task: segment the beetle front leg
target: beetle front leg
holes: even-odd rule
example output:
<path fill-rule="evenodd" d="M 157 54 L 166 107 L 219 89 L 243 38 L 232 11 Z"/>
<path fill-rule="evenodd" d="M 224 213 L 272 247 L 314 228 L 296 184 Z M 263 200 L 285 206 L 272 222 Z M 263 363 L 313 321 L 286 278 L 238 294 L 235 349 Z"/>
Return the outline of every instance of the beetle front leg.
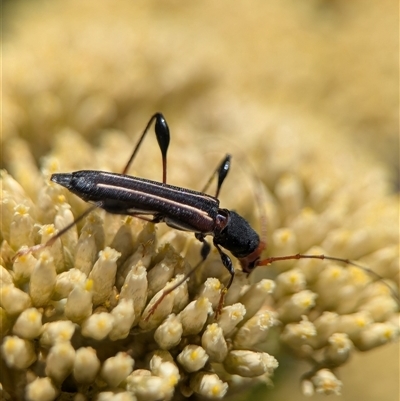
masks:
<path fill-rule="evenodd" d="M 225 296 L 233 281 L 235 274 L 235 270 L 234 268 L 230 257 L 222 251 L 218 244 L 217 245 L 214 240 L 214 245 L 220 254 L 221 260 L 224 266 L 229 272 L 231 276 L 229 281 L 227 285 L 221 292 L 221 294 L 218 306 L 215 312 L 216 319 L 221 313 L 222 309 L 224 305 L 224 300 Z"/>

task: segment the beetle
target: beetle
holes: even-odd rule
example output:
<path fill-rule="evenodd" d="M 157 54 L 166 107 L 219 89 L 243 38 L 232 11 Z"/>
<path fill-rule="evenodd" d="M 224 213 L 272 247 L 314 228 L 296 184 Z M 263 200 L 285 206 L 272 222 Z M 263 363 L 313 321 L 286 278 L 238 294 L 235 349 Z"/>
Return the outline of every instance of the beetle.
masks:
<path fill-rule="evenodd" d="M 250 274 L 257 266 L 268 265 L 277 261 L 299 259 L 325 259 L 355 266 L 373 275 L 379 279 L 383 279 L 371 270 L 347 259 L 338 258 L 324 255 L 314 255 L 298 254 L 261 259 L 261 255 L 266 247 L 266 243 L 243 217 L 234 211 L 221 208 L 218 196 L 222 185 L 230 169 L 231 157 L 228 153 L 213 173 L 202 191 L 195 191 L 167 184 L 167 152 L 170 140 L 169 127 L 163 115 L 158 112 L 152 115 L 136 145 L 130 158 L 121 174 L 112 173 L 103 171 L 83 170 L 70 173 L 56 173 L 51 176 L 51 181 L 61 185 L 84 200 L 94 205 L 45 243 L 19 252 L 19 254 L 38 250 L 48 246 L 98 206 L 109 213 L 134 216 L 153 223 L 164 223 L 175 229 L 193 232 L 195 236 L 202 244 L 200 253 L 201 259 L 183 279 L 165 291 L 149 311 L 149 317 L 165 297 L 187 279 L 206 259 L 212 249 L 206 240 L 207 236 L 213 236 L 213 244 L 219 253 L 222 263 L 230 275 L 229 281 L 221 293 L 220 301 L 216 312 L 217 316 L 223 305 L 224 296 L 233 282 L 235 271 L 231 259 L 223 249 L 228 251 L 239 260 L 243 272 Z M 153 122 L 156 136 L 162 157 L 163 174 L 161 182 L 126 175 L 128 170 Z M 218 180 L 215 196 L 205 194 L 215 175 Z"/>

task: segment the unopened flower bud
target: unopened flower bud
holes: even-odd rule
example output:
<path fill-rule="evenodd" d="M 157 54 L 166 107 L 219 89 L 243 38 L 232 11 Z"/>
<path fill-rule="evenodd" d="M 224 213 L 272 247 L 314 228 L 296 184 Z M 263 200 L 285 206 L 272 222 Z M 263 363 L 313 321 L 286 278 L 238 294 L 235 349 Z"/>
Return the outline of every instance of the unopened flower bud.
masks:
<path fill-rule="evenodd" d="M 27 246 L 29 247 L 34 245 L 34 221 L 29 212 L 30 208 L 23 204 L 18 204 L 14 209 L 14 213 L 10 227 L 10 239 L 9 243 L 14 250 L 18 250 L 22 246 Z"/>
<path fill-rule="evenodd" d="M 112 330 L 109 334 L 109 338 L 113 341 L 120 339 L 126 338 L 129 334 L 131 328 L 135 319 L 133 300 L 122 299 L 115 308 L 111 311 L 111 314 L 114 318 L 114 322 Z"/>
<path fill-rule="evenodd" d="M 108 358 L 103 364 L 101 371 L 101 375 L 103 379 L 107 382 L 109 386 L 113 387 L 117 387 L 121 382 L 127 378 L 127 377 L 132 371 L 134 364 L 134 360 L 130 356 L 123 352 L 119 352 L 113 357 Z"/>
<path fill-rule="evenodd" d="M 187 372 L 191 373 L 199 370 L 204 367 L 208 359 L 208 356 L 206 352 L 202 347 L 194 345 L 187 345 L 177 357 L 177 359 L 180 364 L 185 370 Z"/>
<path fill-rule="evenodd" d="M 146 304 L 148 283 L 147 276 L 147 272 L 145 267 L 142 262 L 138 262 L 135 266 L 131 268 L 125 279 L 124 283 L 121 289 L 120 298 L 121 300 L 124 299 L 132 300 L 134 305 L 135 321 L 136 323 L 139 319 L 140 315 L 141 315 Z"/>
<path fill-rule="evenodd" d="M 16 336 L 8 336 L 4 338 L 3 343 L 1 347 L 2 354 L 4 359 L 6 363 L 10 368 L 25 369 L 27 368 L 37 359 L 34 346 L 32 342 L 27 340 L 22 339 Z"/>
<path fill-rule="evenodd" d="M 321 369 L 313 376 L 311 380 L 315 388 L 315 392 L 328 395 L 331 394 L 340 395 L 341 392 L 342 382 L 336 378 L 336 376 L 330 370 L 326 369 Z"/>
<path fill-rule="evenodd" d="M 201 297 L 195 301 L 192 301 L 178 316 L 182 324 L 183 330 L 183 335 L 191 335 L 198 334 L 202 329 L 206 321 L 208 316 L 212 311 L 211 307 L 211 303 L 205 297 Z"/>
<path fill-rule="evenodd" d="M 95 379 L 100 368 L 100 362 L 98 358 L 94 349 L 90 347 L 82 347 L 76 351 L 73 369 L 73 373 L 75 380 L 79 383 L 92 383 Z"/>
<path fill-rule="evenodd" d="M 325 360 L 338 365 L 342 364 L 346 362 L 350 356 L 353 349 L 353 344 L 345 333 L 335 333 L 328 339 L 328 346 L 324 349 Z"/>
<path fill-rule="evenodd" d="M 365 351 L 387 343 L 392 341 L 399 337 L 399 327 L 395 324 L 388 322 L 383 323 L 374 323 L 370 325 L 364 330 L 361 332 L 360 337 L 355 343 L 358 349 Z"/>
<path fill-rule="evenodd" d="M 318 295 L 309 290 L 302 290 L 292 295 L 281 304 L 278 309 L 280 320 L 284 322 L 297 321 L 302 317 L 300 316 L 307 314 L 309 310 L 315 306 L 315 301 Z"/>
<path fill-rule="evenodd" d="M 164 378 L 168 381 L 170 386 L 173 387 L 177 384 L 180 378 L 179 369 L 174 361 L 174 360 L 170 353 L 165 351 L 157 351 L 153 356 L 150 361 L 150 367 L 152 374 L 159 377 Z"/>
<path fill-rule="evenodd" d="M 20 314 L 15 323 L 13 327 L 13 333 L 23 338 L 28 339 L 33 339 L 37 337 L 41 334 L 42 324 L 42 314 L 35 308 L 30 308 L 25 310 Z"/>
<path fill-rule="evenodd" d="M 135 371 L 127 377 L 127 390 L 130 391 L 137 397 L 138 401 L 154 401 L 163 400 L 170 396 L 173 392 L 174 387 L 170 386 L 169 382 L 164 378 L 156 376 L 152 376 L 151 373 L 148 375 L 140 374 L 140 372 Z"/>
<path fill-rule="evenodd" d="M 61 383 L 72 371 L 75 358 L 75 351 L 70 342 L 65 341 L 56 343 L 50 350 L 48 356 L 47 354 L 45 372 L 47 376 L 51 377 L 55 382 Z"/>
<path fill-rule="evenodd" d="M 156 330 L 154 334 L 154 338 L 160 348 L 166 350 L 171 348 L 177 345 L 181 340 L 183 332 L 182 324 L 178 317 L 174 314 L 170 314 L 164 321 Z"/>
<path fill-rule="evenodd" d="M 274 293 L 274 296 L 278 299 L 286 295 L 296 293 L 300 291 L 305 289 L 306 285 L 306 281 L 303 273 L 298 269 L 292 269 L 280 274 L 279 274 L 275 282 L 276 286 Z"/>
<path fill-rule="evenodd" d="M 202 336 L 202 346 L 206 351 L 210 358 L 211 362 L 222 362 L 226 358 L 228 351 L 226 340 L 225 340 L 222 328 L 216 323 L 208 325 Z"/>
<path fill-rule="evenodd" d="M 0 289 L 0 304 L 6 312 L 7 314 L 12 315 L 16 315 L 20 313 L 31 306 L 31 300 L 28 294 L 11 284 L 12 285 L 6 285 Z"/>
<path fill-rule="evenodd" d="M 224 366 L 229 373 L 239 375 L 245 377 L 256 377 L 267 373 L 271 374 L 278 366 L 278 362 L 274 357 L 264 352 L 256 352 L 244 350 L 233 350 L 229 352 L 227 357 L 224 362 Z"/>
<path fill-rule="evenodd" d="M 263 279 L 257 283 L 250 285 L 244 294 L 239 298 L 239 302 L 244 305 L 246 312 L 246 319 L 248 319 L 255 315 L 260 309 L 265 302 L 268 296 L 273 293 L 275 288 L 275 283 L 271 280 L 267 279 Z"/>
<path fill-rule="evenodd" d="M 50 300 L 52 295 L 55 288 L 56 280 L 57 276 L 55 267 L 53 259 L 47 251 L 43 251 L 40 255 L 35 267 L 34 268 L 31 275 L 29 287 L 29 293 L 31 297 L 32 301 L 35 306 L 45 306 Z"/>
<path fill-rule="evenodd" d="M 218 324 L 222 329 L 225 336 L 230 334 L 239 323 L 243 320 L 246 313 L 245 306 L 240 303 L 237 303 L 232 305 L 224 307 L 218 320 Z"/>
<path fill-rule="evenodd" d="M 26 389 L 26 393 L 25 393 L 27 401 L 51 401 L 55 400 L 58 393 L 58 391 L 53 384 L 49 377 L 45 377 L 41 378 L 37 377 L 36 379 L 27 385 Z"/>
<path fill-rule="evenodd" d="M 92 280 L 88 279 L 83 285 L 81 284 L 76 285 L 68 295 L 64 310 L 65 316 L 73 322 L 80 323 L 91 315 L 93 306 L 92 301 L 92 290 L 93 284 Z"/>
<path fill-rule="evenodd" d="M 88 277 L 93 280 L 93 304 L 98 305 L 108 300 L 111 295 L 113 286 L 115 281 L 115 277 L 117 266 L 117 261 L 120 256 L 120 253 L 111 248 L 107 247 L 102 251 L 100 251 L 98 259 Z"/>
<path fill-rule="evenodd" d="M 235 335 L 233 343 L 236 349 L 248 349 L 252 347 L 256 344 L 261 343 L 265 340 L 269 328 L 273 326 L 275 319 L 270 311 L 264 311 L 258 313 L 246 322 L 240 327 Z"/>
<path fill-rule="evenodd" d="M 214 399 L 218 399 L 222 398 L 226 395 L 228 388 L 228 384 L 223 382 L 216 374 L 212 373 L 203 372 L 199 372 L 191 377 L 190 384 L 191 389 L 196 393 L 203 397 Z"/>
<path fill-rule="evenodd" d="M 44 347 L 49 348 L 58 342 L 69 341 L 74 333 L 75 329 L 75 324 L 69 321 L 65 320 L 66 321 L 58 321 L 47 323 L 43 326 L 43 331 L 40 340 L 40 344 Z"/>
<path fill-rule="evenodd" d="M 82 323 L 81 331 L 83 336 L 92 338 L 96 340 L 101 340 L 107 336 L 111 331 L 113 327 L 114 321 L 114 317 L 110 313 L 104 312 L 100 312 L 102 313 L 97 313 L 90 316 Z"/>

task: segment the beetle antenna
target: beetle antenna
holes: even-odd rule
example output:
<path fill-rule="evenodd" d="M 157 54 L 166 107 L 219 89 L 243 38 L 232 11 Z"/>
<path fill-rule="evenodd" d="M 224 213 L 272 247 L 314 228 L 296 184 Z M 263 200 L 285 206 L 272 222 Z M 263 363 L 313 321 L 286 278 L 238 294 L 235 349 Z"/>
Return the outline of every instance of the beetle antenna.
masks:
<path fill-rule="evenodd" d="M 396 301 L 400 305 L 400 300 L 399 296 L 395 290 L 387 283 L 383 277 L 371 269 L 357 263 L 348 259 L 339 258 L 337 257 L 327 256 L 323 254 L 318 255 L 300 254 L 293 255 L 281 256 L 273 257 L 269 257 L 262 260 L 258 261 L 257 266 L 266 266 L 279 261 L 289 260 L 310 259 L 328 260 L 342 263 L 353 266 L 360 269 L 376 279 L 376 281 L 381 281 L 389 290 L 391 294 Z"/>

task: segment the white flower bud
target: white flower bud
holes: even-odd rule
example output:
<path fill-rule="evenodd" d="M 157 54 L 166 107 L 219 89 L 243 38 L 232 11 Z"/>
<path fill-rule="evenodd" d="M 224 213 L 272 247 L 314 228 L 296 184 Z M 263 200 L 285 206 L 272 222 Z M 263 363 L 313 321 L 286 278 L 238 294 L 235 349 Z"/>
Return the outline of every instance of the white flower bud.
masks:
<path fill-rule="evenodd" d="M 232 305 L 239 302 L 240 297 L 244 294 L 247 290 L 249 286 L 249 281 L 247 273 L 237 270 L 235 273 L 235 278 L 229 290 L 225 295 L 224 301 L 224 305 Z M 257 278 L 257 282 L 262 280 Z M 219 298 L 218 301 L 219 304 Z"/>
<path fill-rule="evenodd" d="M 395 313 L 397 312 L 398 308 L 398 304 L 394 298 L 389 293 L 388 295 L 376 296 L 369 299 L 359 308 L 360 310 L 369 312 L 369 313 L 373 320 L 377 322 L 381 322 L 386 320 Z"/>
<path fill-rule="evenodd" d="M 73 369 L 73 375 L 75 379 L 78 383 L 92 383 L 95 379 L 100 368 L 100 362 L 98 358 L 94 349 L 90 347 L 82 347 L 76 351 Z"/>
<path fill-rule="evenodd" d="M 296 293 L 306 288 L 306 281 L 304 276 L 302 272 L 298 269 L 292 269 L 283 273 L 279 274 L 275 281 L 276 285 L 275 292 L 274 290 L 274 295 L 276 299 L 280 299 L 286 295 Z"/>
<path fill-rule="evenodd" d="M 139 326 L 144 330 L 150 330 L 155 328 L 159 326 L 162 321 L 169 315 L 171 314 L 173 306 L 173 300 L 175 295 L 174 291 L 168 294 L 164 298 L 164 290 L 161 290 L 153 297 L 143 312 L 141 318 L 139 322 Z M 148 314 L 152 311 L 151 315 Z M 160 303 L 158 302 L 162 299 Z"/>
<path fill-rule="evenodd" d="M 60 300 L 68 297 L 71 291 L 77 286 L 84 286 L 87 279 L 87 276 L 82 272 L 76 268 L 72 268 L 65 272 L 58 274 L 56 280 L 54 296 L 51 298 L 55 300 Z"/>
<path fill-rule="evenodd" d="M 314 349 L 321 348 L 327 342 L 329 337 L 334 333 L 341 331 L 338 329 L 339 325 L 339 316 L 337 313 L 325 311 L 320 316 L 315 319 L 313 323 L 318 334 L 311 342 Z"/>
<path fill-rule="evenodd" d="M 145 266 L 139 261 L 129 272 L 121 289 L 120 297 L 121 301 L 123 299 L 132 300 L 134 307 L 134 312 L 136 317 L 134 322 L 137 322 L 145 306 L 147 298 L 147 287 L 148 289 L 147 272 Z"/>
<path fill-rule="evenodd" d="M 46 251 L 49 256 L 47 257 L 52 258 L 57 274 L 65 270 L 63 247 L 61 237 L 56 239 L 54 243 L 50 247 L 46 247 Z M 47 225 L 43 225 L 39 231 L 39 234 L 41 234 L 41 243 L 44 244 L 58 233 L 53 224 L 49 224 Z"/>
<path fill-rule="evenodd" d="M 228 351 L 226 340 L 225 340 L 222 328 L 216 323 L 208 325 L 202 336 L 201 342 L 203 347 L 209 356 L 211 362 L 222 362 L 226 358 Z"/>
<path fill-rule="evenodd" d="M 101 340 L 105 338 L 111 331 L 113 327 L 114 323 L 114 317 L 110 313 L 104 312 L 100 312 L 102 313 L 97 313 L 92 315 L 84 321 L 81 326 L 81 331 L 82 335 L 86 337 L 90 337 L 96 340 Z"/>
<path fill-rule="evenodd" d="M 59 342 L 70 341 L 75 331 L 75 324 L 70 321 L 65 320 L 63 321 L 58 321 L 47 323 L 43 326 L 43 331 L 41 336 L 40 341 L 41 346 L 48 348 Z"/>
<path fill-rule="evenodd" d="M 275 284 L 272 280 L 266 279 L 262 279 L 257 283 L 250 285 L 244 294 L 239 298 L 239 302 L 245 306 L 246 312 L 246 317 L 247 319 L 255 315 L 265 302 L 269 294 L 273 293 L 275 288 Z"/>
<path fill-rule="evenodd" d="M 248 349 L 252 347 L 257 344 L 262 343 L 265 339 L 268 333 L 268 329 L 273 326 L 274 322 L 274 317 L 270 311 L 264 311 L 258 313 L 242 325 L 238 330 L 234 338 L 233 344 L 236 349 Z"/>
<path fill-rule="evenodd" d="M 117 387 L 122 381 L 126 379 L 128 375 L 132 372 L 134 364 L 134 359 L 127 354 L 123 352 L 119 352 L 113 357 L 108 358 L 103 364 L 101 370 L 101 374 L 102 378 L 106 381 L 109 386 L 113 387 Z"/>
<path fill-rule="evenodd" d="M 58 342 L 52 346 L 46 359 L 46 366 L 45 371 L 46 375 L 52 378 L 55 382 L 61 383 L 72 371 L 74 363 L 75 357 L 75 351 L 70 342 L 65 341 L 63 342 Z"/>
<path fill-rule="evenodd" d="M 203 286 L 201 293 L 200 291 L 200 296 L 207 298 L 211 303 L 213 309 L 214 309 L 218 306 L 221 294 L 222 286 L 220 281 L 216 278 L 208 277 Z"/>
<path fill-rule="evenodd" d="M 174 388 L 168 382 L 165 378 L 154 376 L 141 374 L 140 372 L 135 371 L 127 377 L 127 390 L 132 392 L 137 397 L 138 401 L 155 401 L 162 400 L 166 399 L 172 395 Z"/>
<path fill-rule="evenodd" d="M 31 306 L 31 300 L 28 294 L 17 288 L 12 285 L 6 285 L 0 289 L 0 304 L 6 312 L 7 314 L 12 315 L 16 315 L 20 313 Z"/>
<path fill-rule="evenodd" d="M 373 322 L 371 318 L 369 313 L 365 311 L 361 311 L 363 312 L 359 312 L 347 315 L 342 315 L 338 317 L 337 328 L 336 332 L 342 332 L 346 333 L 353 342 L 358 339 L 361 332 Z"/>
<path fill-rule="evenodd" d="M 55 266 L 53 262 L 53 259 L 46 250 L 41 253 L 37 262 L 32 272 L 29 285 L 29 293 L 31 297 L 32 301 L 35 306 L 45 306 L 50 300 L 54 290 L 57 276 Z"/>
<path fill-rule="evenodd" d="M 63 229 L 70 224 L 74 222 L 74 217 L 71 211 L 71 207 L 66 201 L 65 197 L 63 195 L 58 197 L 59 202 L 57 208 L 57 213 L 54 220 L 54 224 L 58 232 Z M 78 241 L 78 235 L 76 225 L 74 225 L 66 232 L 62 235 L 61 239 L 62 243 L 66 248 L 71 249 L 75 249 Z"/>
<path fill-rule="evenodd" d="M 275 254 L 287 255 L 294 254 L 298 249 L 298 240 L 295 232 L 290 228 L 278 228 L 272 232 L 272 241 L 271 245 L 273 246 Z M 293 265 L 293 260 L 285 260 L 280 263 L 280 269 L 288 268 Z"/>
<path fill-rule="evenodd" d="M 346 362 L 350 356 L 351 352 L 353 348 L 353 344 L 345 333 L 335 333 L 328 339 L 329 345 L 324 349 L 325 360 L 338 365 L 342 364 Z"/>
<path fill-rule="evenodd" d="M 9 368 L 25 369 L 29 367 L 32 363 L 36 361 L 36 357 L 35 350 L 33 343 L 30 341 L 22 339 L 16 336 L 8 336 L 4 338 L 3 343 L 1 347 L 3 357 Z"/>
<path fill-rule="evenodd" d="M 30 253 L 28 253 L 17 257 L 14 262 L 13 266 L 14 278 L 16 282 L 23 281 L 29 279 L 36 264 L 36 258 Z"/>
<path fill-rule="evenodd" d="M 84 232 L 89 234 L 93 236 L 96 245 L 95 248 L 99 250 L 104 249 L 105 245 L 105 225 L 103 219 L 99 215 L 97 211 L 93 211 L 95 212 L 90 213 L 86 219 L 85 224 L 82 229 L 82 233 Z M 79 238 L 78 241 L 79 244 Z"/>
<path fill-rule="evenodd" d="M 167 380 L 172 388 L 179 382 L 180 377 L 179 370 L 172 357 L 169 352 L 163 351 L 157 351 L 153 356 L 150 361 L 150 368 L 153 375 L 158 376 Z"/>
<path fill-rule="evenodd" d="M 281 335 L 281 340 L 288 344 L 291 347 L 295 349 L 300 347 L 305 344 L 309 344 L 312 340 L 317 334 L 315 327 L 312 322 L 308 321 L 307 317 L 303 316 L 302 321 L 298 323 L 291 323 L 286 325 Z"/>
<path fill-rule="evenodd" d="M 23 204 L 18 204 L 14 209 L 14 213 L 10 227 L 10 238 L 9 242 L 11 247 L 15 250 L 17 250 L 22 246 L 26 246 L 30 247 L 34 245 L 34 222 L 33 218 L 29 215 L 30 208 Z"/>
<path fill-rule="evenodd" d="M 126 216 L 123 220 L 122 225 L 118 229 L 111 243 L 111 247 L 121 253 L 121 259 L 126 260 L 130 256 L 132 248 L 134 244 L 134 240 L 133 231 L 136 230 L 132 227 L 135 225 L 131 222 L 135 219 L 130 216 Z"/>
<path fill-rule="evenodd" d="M 188 285 L 187 280 L 186 280 L 174 290 L 174 302 L 172 311 L 177 314 L 178 313 L 182 311 L 188 304 L 189 300 Z M 173 282 L 177 282 L 181 281 L 184 277 L 183 273 L 176 275 Z"/>
<path fill-rule="evenodd" d="M 309 310 L 315 306 L 315 301 L 318 295 L 309 290 L 302 290 L 292 295 L 281 304 L 278 309 L 279 319 L 284 322 L 296 321 L 300 320 L 301 316 L 307 314 Z"/>
<path fill-rule="evenodd" d="M 163 289 L 168 282 L 174 275 L 175 266 L 179 263 L 180 259 L 179 255 L 175 253 L 172 256 L 171 252 L 168 252 L 166 257 L 158 263 L 148 272 L 147 277 L 149 285 L 148 288 L 148 293 L 150 297 L 151 297 L 160 290 Z"/>
<path fill-rule="evenodd" d="M 90 230 L 83 230 L 79 238 L 75 249 L 74 264 L 75 268 L 78 269 L 88 276 L 89 275 L 96 260 L 98 254 L 98 250 L 96 244 L 95 237 Z"/>
<path fill-rule="evenodd" d="M 326 369 L 321 369 L 313 376 L 311 380 L 315 388 L 316 392 L 328 395 L 331 394 L 340 395 L 341 393 L 342 382 L 336 378 L 336 376 L 330 370 Z"/>
<path fill-rule="evenodd" d="M 113 286 L 115 282 L 115 277 L 117 266 L 117 261 L 120 256 L 120 253 L 111 248 L 107 247 L 102 251 L 100 251 L 98 259 L 88 277 L 93 280 L 93 304 L 98 305 L 103 303 L 109 299 L 112 293 Z"/>
<path fill-rule="evenodd" d="M 20 314 L 15 323 L 13 327 L 13 333 L 23 338 L 28 339 L 33 339 L 37 337 L 41 334 L 42 324 L 42 314 L 35 308 L 30 308 L 25 310 Z"/>
<path fill-rule="evenodd" d="M 182 324 L 184 336 L 198 334 L 202 329 L 207 319 L 208 315 L 212 312 L 211 303 L 205 297 L 201 297 L 195 301 L 193 301 L 188 305 L 185 308 L 178 316 Z"/>
<path fill-rule="evenodd" d="M 320 273 L 317 277 L 315 285 L 316 291 L 319 296 L 318 300 L 320 305 L 325 309 L 337 308 L 341 301 L 339 294 L 341 294 L 346 283 L 347 277 L 347 272 L 341 267 L 337 265 L 333 264 L 329 264 Z"/>
<path fill-rule="evenodd" d="M 166 350 L 171 348 L 175 346 L 180 342 L 182 338 L 183 330 L 182 325 L 179 319 L 175 314 L 170 314 L 164 321 L 156 330 L 154 334 L 154 338 L 160 348 Z"/>
<path fill-rule="evenodd" d="M 114 322 L 112 330 L 109 334 L 109 338 L 113 341 L 120 339 L 126 338 L 129 334 L 131 328 L 135 319 L 133 300 L 122 299 L 118 304 L 111 312 L 111 314 L 114 318 Z"/>
<path fill-rule="evenodd" d="M 224 307 L 221 312 L 221 314 L 218 319 L 218 324 L 222 329 L 225 336 L 229 335 L 235 328 L 244 318 L 246 311 L 245 306 L 240 303 L 237 303 L 232 305 Z"/>
<path fill-rule="evenodd" d="M 69 294 L 66 303 L 64 312 L 66 317 L 72 321 L 78 323 L 89 317 L 92 313 L 92 293 L 93 281 L 89 279 L 82 285 L 78 284 L 72 290 Z"/>
<path fill-rule="evenodd" d="M 244 350 L 233 350 L 229 352 L 227 357 L 224 362 L 224 366 L 227 371 L 232 374 L 236 374 L 245 377 L 256 377 L 267 373 L 271 375 L 278 366 L 278 362 L 274 357 L 264 352 L 256 352 Z"/>
<path fill-rule="evenodd" d="M 117 286 L 122 286 L 127 276 L 131 270 L 132 266 L 136 266 L 140 261 L 143 266 L 147 269 L 150 265 L 151 260 L 155 253 L 155 246 L 156 242 L 155 237 L 155 224 L 146 224 L 142 229 L 136 241 L 139 245 L 135 252 L 123 263 L 122 268 L 119 268 L 118 271 Z"/>
<path fill-rule="evenodd" d="M 213 398 L 217 399 L 222 398 L 226 395 L 228 388 L 228 384 L 221 381 L 219 377 L 213 373 L 199 372 L 191 376 L 190 385 L 191 389 L 196 393 L 203 397 L 212 399 Z"/>
<path fill-rule="evenodd" d="M 177 360 L 184 369 L 189 373 L 197 371 L 204 367 L 208 359 L 208 356 L 206 352 L 202 347 L 195 345 L 187 345 L 177 357 Z"/>
<path fill-rule="evenodd" d="M 395 324 L 388 322 L 383 323 L 374 323 L 370 325 L 364 330 L 362 331 L 359 339 L 354 342 L 357 348 L 363 351 L 365 351 L 387 343 L 392 341 L 399 337 L 399 327 Z"/>
<path fill-rule="evenodd" d="M 51 379 L 48 377 L 41 378 L 37 377 L 37 378 L 26 386 L 26 391 L 25 393 L 27 401 L 53 401 L 57 397 L 58 391 L 52 383 Z"/>

